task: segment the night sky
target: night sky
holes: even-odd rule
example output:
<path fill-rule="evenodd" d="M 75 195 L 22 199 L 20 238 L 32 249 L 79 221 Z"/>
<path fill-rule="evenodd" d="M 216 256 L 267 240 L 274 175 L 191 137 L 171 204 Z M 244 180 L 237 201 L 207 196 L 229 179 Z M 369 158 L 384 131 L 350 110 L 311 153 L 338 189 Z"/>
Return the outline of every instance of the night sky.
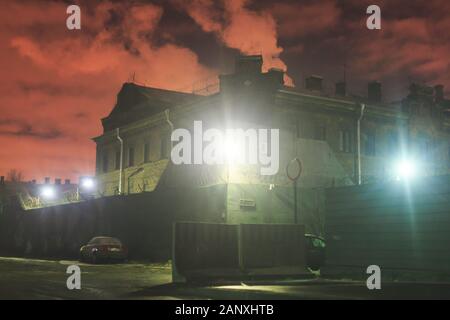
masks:
<path fill-rule="evenodd" d="M 12 169 L 22 170 L 26 178 L 41 181 L 45 176 L 74 179 L 83 174 L 94 174 L 95 144 L 89 139 L 102 133 L 100 118 L 107 116 L 114 105 L 117 93 L 123 83 L 135 76 L 135 81 L 151 86 L 190 92 L 218 74 L 232 72 L 234 57 L 238 54 L 264 54 L 265 68 L 276 67 L 285 69 L 293 85 L 303 87 L 303 77 L 313 74 L 324 76 L 326 88 L 332 88 L 335 82 L 343 79 L 345 64 L 349 93 L 365 96 L 367 81 L 380 80 L 383 85 L 383 97 L 386 101 L 399 100 L 404 96 L 411 81 L 431 84 L 444 84 L 448 94 L 450 87 L 450 0 L 403 1 L 325 0 L 298 1 L 238 0 L 221 1 L 191 0 L 143 1 L 2 1 L 0 12 L 0 176 Z M 79 4 L 82 11 L 82 30 L 69 31 L 66 27 L 66 7 L 71 4 Z M 382 12 L 382 30 L 366 29 L 366 7 L 371 4 L 380 5 Z"/>

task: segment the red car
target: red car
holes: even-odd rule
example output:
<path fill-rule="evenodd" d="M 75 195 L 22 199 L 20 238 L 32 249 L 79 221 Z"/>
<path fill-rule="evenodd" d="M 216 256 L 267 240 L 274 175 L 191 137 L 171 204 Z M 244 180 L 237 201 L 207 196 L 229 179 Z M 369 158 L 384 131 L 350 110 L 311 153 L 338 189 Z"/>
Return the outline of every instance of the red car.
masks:
<path fill-rule="evenodd" d="M 100 237 L 95 237 L 88 242 L 90 243 L 80 248 L 80 257 L 81 261 L 95 263 L 107 261 L 126 261 L 128 254 L 128 250 L 122 243 L 119 239 L 110 237 L 98 236 Z"/>

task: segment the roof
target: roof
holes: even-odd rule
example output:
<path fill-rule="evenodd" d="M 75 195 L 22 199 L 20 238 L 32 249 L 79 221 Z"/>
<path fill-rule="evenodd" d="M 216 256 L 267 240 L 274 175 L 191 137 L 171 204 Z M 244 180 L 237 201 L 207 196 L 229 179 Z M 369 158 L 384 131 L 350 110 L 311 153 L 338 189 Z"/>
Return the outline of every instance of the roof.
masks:
<path fill-rule="evenodd" d="M 130 123 L 144 117 L 153 115 L 162 112 L 166 109 L 169 109 L 176 105 L 196 99 L 200 99 L 200 96 L 190 93 L 180 92 L 157 88 L 147 87 L 133 83 L 124 83 L 117 96 L 117 101 L 112 111 L 107 117 L 102 119 L 104 131 L 108 131 L 113 129 Z"/>
<path fill-rule="evenodd" d="M 227 183 L 225 177 L 223 176 L 224 172 L 224 167 L 219 165 L 193 164 L 185 164 L 175 165 L 170 161 L 161 176 L 156 189 L 178 188 L 183 187 L 191 188 L 208 186 Z"/>

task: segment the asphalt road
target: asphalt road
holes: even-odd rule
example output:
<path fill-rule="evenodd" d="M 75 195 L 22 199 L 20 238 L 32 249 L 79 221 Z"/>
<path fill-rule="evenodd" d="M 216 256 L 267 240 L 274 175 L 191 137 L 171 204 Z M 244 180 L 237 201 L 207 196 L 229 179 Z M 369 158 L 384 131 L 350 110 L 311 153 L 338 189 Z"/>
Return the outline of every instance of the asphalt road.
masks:
<path fill-rule="evenodd" d="M 349 281 L 305 280 L 299 281 L 256 282 L 236 283 L 210 286 L 175 284 L 171 284 L 171 267 L 167 264 L 136 263 L 122 264 L 92 265 L 80 263 L 76 261 L 55 261 L 14 258 L 0 258 L 0 299 L 157 299 L 311 299 L 450 299 L 450 283 L 442 284 L 420 283 L 382 283 L 382 290 L 367 290 L 365 283 Z M 67 267 L 74 264 L 78 265 L 81 270 L 81 290 L 68 290 L 66 284 L 66 279 L 70 275 L 66 273 Z"/>

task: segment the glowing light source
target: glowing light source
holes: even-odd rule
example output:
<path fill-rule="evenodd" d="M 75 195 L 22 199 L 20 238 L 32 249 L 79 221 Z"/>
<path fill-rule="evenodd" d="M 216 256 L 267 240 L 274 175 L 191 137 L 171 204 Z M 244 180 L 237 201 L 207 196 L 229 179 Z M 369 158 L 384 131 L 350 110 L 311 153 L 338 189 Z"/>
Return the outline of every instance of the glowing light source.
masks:
<path fill-rule="evenodd" d="M 241 157 L 243 156 L 241 146 L 239 142 L 232 139 L 233 138 L 227 137 L 224 142 L 222 146 L 220 151 L 221 155 L 226 163 L 230 164 L 228 165 L 238 163 Z"/>
<path fill-rule="evenodd" d="M 396 164 L 395 171 L 396 177 L 398 180 L 403 179 L 409 179 L 413 178 L 417 175 L 418 171 L 417 169 L 417 165 L 414 161 L 406 159 L 403 159 Z"/>
<path fill-rule="evenodd" d="M 92 190 L 95 186 L 95 182 L 93 178 L 89 177 L 83 177 L 80 182 L 82 188 L 86 190 Z"/>
<path fill-rule="evenodd" d="M 41 189 L 41 191 L 40 193 L 42 197 L 47 199 L 51 199 L 55 197 L 55 189 L 50 186 L 45 186 Z"/>

